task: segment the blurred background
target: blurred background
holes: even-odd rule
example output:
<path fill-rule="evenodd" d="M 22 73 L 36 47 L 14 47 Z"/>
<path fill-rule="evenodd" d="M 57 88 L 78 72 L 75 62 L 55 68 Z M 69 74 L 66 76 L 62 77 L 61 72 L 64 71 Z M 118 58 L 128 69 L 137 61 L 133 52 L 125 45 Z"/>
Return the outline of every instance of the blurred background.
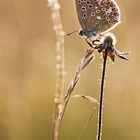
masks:
<path fill-rule="evenodd" d="M 54 95 L 56 88 L 56 43 L 56 39 L 52 24 L 51 13 L 51 9 L 47 5 L 46 0 L 0 0 L 0 140 L 49 140 L 51 137 L 52 114 L 54 110 Z M 129 58 L 129 62 L 116 58 L 116 62 L 113 64 L 110 60 L 108 63 L 105 91 L 103 127 L 103 140 L 140 140 L 139 132 L 140 132 L 140 78 L 140 61 L 139 57 L 140 45 L 140 18 L 139 13 L 140 1 L 117 0 L 117 2 L 120 7 L 122 15 L 121 18 L 122 23 L 113 30 L 113 32 L 117 38 L 117 43 L 116 48 L 121 51 L 131 51 Z M 92 110 L 92 105 L 80 99 L 72 99 L 69 104 L 61 127 L 59 139 L 62 140 L 76 140 L 85 122 Z M 78 65 L 85 52 L 87 45 L 84 39 L 75 34 L 65 37 L 65 66 L 67 73 L 65 77 L 65 92 L 71 79 L 72 79 Z M 96 53 L 96 59 L 83 71 L 80 82 L 76 88 L 73 94 L 85 94 L 98 99 L 99 87 L 99 81 L 101 77 L 101 66 L 102 62 L 101 55 Z M 78 19 L 75 6 L 75 0 L 60 0 L 61 10 L 60 12 L 63 26 L 66 33 L 68 33 L 74 30 L 80 29 L 80 25 Z M 96 138 L 97 118 L 97 108 L 92 119 L 82 137 L 81 140 L 90 140 Z"/>

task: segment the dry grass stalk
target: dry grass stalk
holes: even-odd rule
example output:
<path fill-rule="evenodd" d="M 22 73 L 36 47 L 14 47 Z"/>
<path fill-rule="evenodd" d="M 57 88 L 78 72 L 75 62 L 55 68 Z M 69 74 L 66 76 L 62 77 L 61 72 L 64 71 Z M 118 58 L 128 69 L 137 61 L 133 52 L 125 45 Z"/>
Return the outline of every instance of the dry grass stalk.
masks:
<path fill-rule="evenodd" d="M 80 140 L 82 136 L 82 135 L 84 132 L 89 122 L 93 116 L 94 113 L 96 109 L 94 106 L 93 109 L 89 117 L 84 124 L 84 125 L 77 139 L 78 140 Z M 97 103 L 97 102 L 96 101 L 96 103 Z"/>
<path fill-rule="evenodd" d="M 71 97 L 77 98 L 81 98 L 86 100 L 91 103 L 95 103 L 99 104 L 97 100 L 94 98 L 90 96 L 84 95 L 75 95 Z"/>
<path fill-rule="evenodd" d="M 82 59 L 80 65 L 78 67 L 73 79 L 70 83 L 66 92 L 64 99 L 64 103 L 60 118 L 60 124 L 63 118 L 63 116 L 65 112 L 66 108 L 71 96 L 74 89 L 78 82 L 79 82 L 82 70 L 84 70 L 84 69 L 94 58 L 93 54 L 92 54 L 94 50 L 94 49 L 90 47 L 88 48 L 87 48 L 84 58 Z"/>
<path fill-rule="evenodd" d="M 60 14 L 59 12 L 60 8 L 60 4 L 59 4 L 58 0 L 48 0 L 48 6 L 51 7 L 52 13 L 53 28 L 54 28 L 56 35 L 57 40 L 56 45 L 56 62 L 57 78 L 56 88 L 55 99 L 55 109 L 53 121 L 52 139 L 53 140 L 57 140 L 58 138 L 59 128 L 58 121 L 59 123 L 59 118 L 61 110 L 61 107 L 63 103 L 63 96 L 64 80 L 64 72 L 65 74 L 64 65 L 64 33 L 63 28 L 61 22 Z"/>

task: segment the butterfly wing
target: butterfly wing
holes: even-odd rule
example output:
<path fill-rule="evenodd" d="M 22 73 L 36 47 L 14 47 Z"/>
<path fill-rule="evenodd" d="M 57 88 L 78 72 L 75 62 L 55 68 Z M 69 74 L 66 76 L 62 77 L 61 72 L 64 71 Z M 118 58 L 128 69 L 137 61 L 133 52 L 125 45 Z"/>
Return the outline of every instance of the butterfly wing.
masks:
<path fill-rule="evenodd" d="M 91 28 L 95 29 L 97 33 L 101 33 L 102 31 L 102 33 L 107 32 L 111 30 L 117 25 L 120 23 L 120 10 L 117 4 L 112 0 L 91 0 L 91 5 L 96 5 L 91 11 L 91 15 L 90 13 L 86 24 L 87 28 Z"/>
<path fill-rule="evenodd" d="M 97 32 L 95 33 L 102 33 L 107 32 L 114 28 L 114 27 L 120 23 L 120 10 L 118 6 L 114 0 L 76 0 L 76 3 L 77 11 L 80 23 L 83 29 L 93 29 Z"/>
<path fill-rule="evenodd" d="M 76 0 L 76 7 L 79 20 L 80 23 L 82 27 L 82 29 L 87 29 L 89 27 L 87 23 L 88 18 L 89 20 L 89 15 L 91 12 L 88 8 L 88 6 L 91 0 Z"/>

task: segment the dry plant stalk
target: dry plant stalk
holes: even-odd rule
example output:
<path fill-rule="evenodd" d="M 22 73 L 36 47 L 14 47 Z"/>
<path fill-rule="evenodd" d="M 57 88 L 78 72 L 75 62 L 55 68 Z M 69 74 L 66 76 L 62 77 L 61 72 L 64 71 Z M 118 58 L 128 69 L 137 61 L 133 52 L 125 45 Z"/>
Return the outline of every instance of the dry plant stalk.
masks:
<path fill-rule="evenodd" d="M 78 82 L 79 82 L 82 70 L 84 70 L 84 69 L 94 58 L 94 56 L 92 54 L 94 50 L 93 48 L 89 47 L 88 47 L 86 51 L 85 55 L 81 61 L 80 65 L 78 67 L 73 79 L 70 83 L 67 90 L 64 98 L 64 102 L 63 109 L 61 113 L 60 122 L 60 124 L 63 118 L 63 116 L 65 112 L 66 108 L 71 96 L 74 89 Z"/>
<path fill-rule="evenodd" d="M 58 130 L 59 132 L 59 128 L 63 119 L 64 114 L 68 103 L 71 97 L 72 93 L 75 88 L 75 87 L 78 83 L 79 82 L 82 70 L 84 70 L 85 67 L 88 66 L 89 63 L 92 62 L 93 58 L 94 60 L 94 56 L 92 54 L 94 50 L 93 48 L 89 47 L 88 47 L 84 56 L 81 61 L 80 65 L 78 67 L 73 79 L 72 80 L 69 85 L 64 98 L 63 101 L 63 103 L 60 110 L 59 115 L 58 126 Z M 95 102 L 97 101 L 91 98 L 89 99 L 89 97 L 87 97 L 87 101 L 88 100 L 91 100 L 91 102 Z M 86 99 L 86 96 L 84 96 L 85 97 Z"/>
<path fill-rule="evenodd" d="M 92 53 L 94 50 L 94 49 L 90 47 L 88 48 L 87 48 L 84 58 L 82 59 L 80 65 L 78 67 L 73 79 L 72 80 L 69 85 L 64 98 L 63 103 L 60 110 L 58 124 L 58 129 L 62 121 L 67 105 L 71 97 L 73 91 L 78 82 L 79 82 L 82 70 L 94 59 L 94 55 L 93 57 Z M 94 99 L 93 100 L 96 102 Z"/>
<path fill-rule="evenodd" d="M 60 10 L 60 5 L 58 1 L 59 0 L 48 0 L 48 6 L 51 7 L 52 13 L 53 28 L 54 28 L 56 35 L 57 40 L 56 45 L 56 63 L 57 79 L 56 85 L 55 102 L 55 109 L 53 121 L 52 136 L 52 140 L 56 140 L 58 139 L 59 127 L 59 120 L 61 109 L 61 107 L 63 103 L 63 96 L 64 80 L 64 72 L 65 74 L 64 65 L 64 33 L 63 28 L 61 22 L 59 10 Z"/>

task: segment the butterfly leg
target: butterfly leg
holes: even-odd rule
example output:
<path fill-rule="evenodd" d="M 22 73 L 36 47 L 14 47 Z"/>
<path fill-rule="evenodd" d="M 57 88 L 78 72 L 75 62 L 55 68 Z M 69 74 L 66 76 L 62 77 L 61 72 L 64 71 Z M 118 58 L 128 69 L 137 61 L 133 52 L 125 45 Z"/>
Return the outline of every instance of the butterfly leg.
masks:
<path fill-rule="evenodd" d="M 94 44 L 95 46 L 100 44 L 100 40 L 96 39 L 97 40 L 93 40 L 92 42 L 93 46 Z"/>
<path fill-rule="evenodd" d="M 100 44 L 100 40 L 97 39 L 92 41 L 90 38 L 88 38 L 86 38 L 86 41 L 90 47 L 94 48 Z M 89 39 L 91 40 L 89 41 L 88 39 Z"/>
<path fill-rule="evenodd" d="M 93 45 L 94 44 L 92 44 L 87 40 L 90 38 L 86 38 L 86 41 L 88 45 L 92 48 L 94 48 Z"/>

